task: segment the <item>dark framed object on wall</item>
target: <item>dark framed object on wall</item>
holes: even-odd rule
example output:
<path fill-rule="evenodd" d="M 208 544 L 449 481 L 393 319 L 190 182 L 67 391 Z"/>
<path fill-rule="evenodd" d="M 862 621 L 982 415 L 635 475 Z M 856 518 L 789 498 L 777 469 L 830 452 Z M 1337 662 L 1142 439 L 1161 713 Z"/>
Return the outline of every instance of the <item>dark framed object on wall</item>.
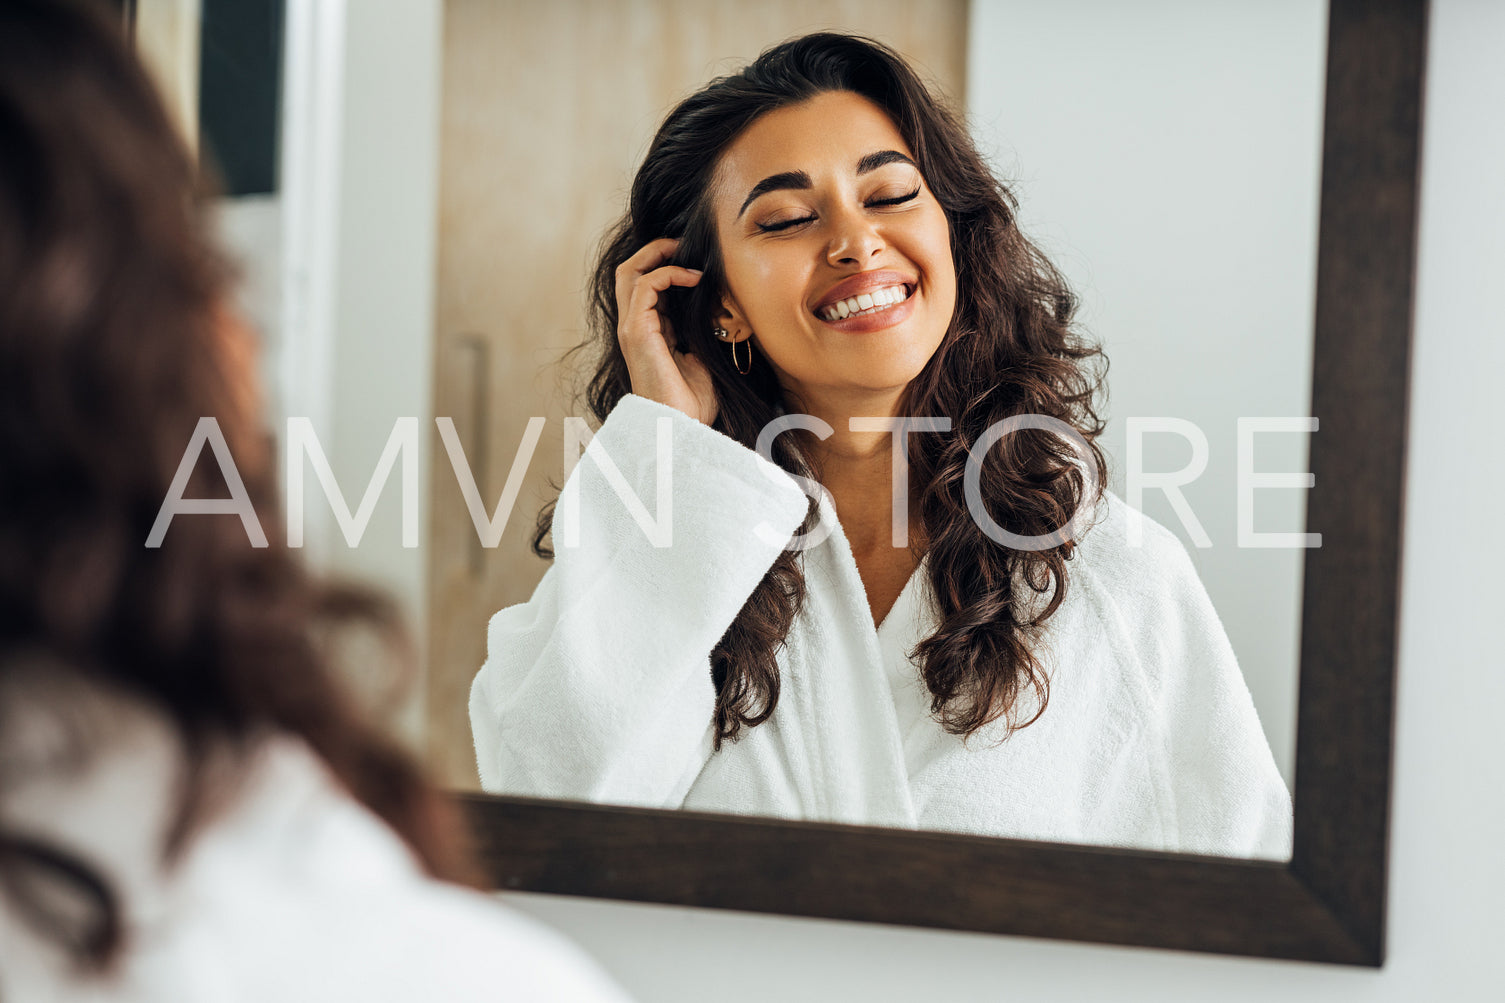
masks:
<path fill-rule="evenodd" d="M 1305 554 L 1292 860 L 1286 863 L 479 795 L 463 795 L 484 861 L 498 888 L 1379 967 L 1385 957 L 1385 920 L 1401 541 L 1427 0 L 1332 0 L 1329 16 L 1311 413 L 1321 422 L 1312 439 L 1307 531 L 1322 534 L 1322 546 Z"/>
<path fill-rule="evenodd" d="M 215 177 L 214 189 L 226 197 L 275 194 L 279 187 L 280 130 L 285 13 L 285 0 L 199 0 L 193 12 L 197 30 L 197 68 L 191 79 L 197 87 L 191 106 L 198 119 L 194 143 Z M 129 37 L 136 41 L 141 4 L 138 0 L 109 0 Z"/>
<path fill-rule="evenodd" d="M 279 132 L 284 23 L 284 0 L 202 0 L 200 45 L 199 124 L 202 145 L 220 179 L 225 196 L 274 194 L 278 188 Z"/>

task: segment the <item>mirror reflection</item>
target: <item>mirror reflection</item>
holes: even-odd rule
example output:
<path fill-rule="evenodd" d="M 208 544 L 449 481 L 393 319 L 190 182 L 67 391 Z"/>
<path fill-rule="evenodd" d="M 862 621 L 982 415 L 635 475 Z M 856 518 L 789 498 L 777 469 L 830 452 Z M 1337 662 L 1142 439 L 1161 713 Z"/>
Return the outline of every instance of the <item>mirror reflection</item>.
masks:
<path fill-rule="evenodd" d="M 812 16 L 809 4 L 714 12 L 667 2 L 631 8 L 450 3 L 437 52 L 415 54 L 349 11 L 341 151 L 320 149 L 317 70 L 300 75 L 298 31 L 315 51 L 319 27 L 289 19 L 281 192 L 225 207 L 253 262 L 249 300 L 264 320 L 282 416 L 306 415 L 349 510 L 331 512 L 329 484 L 305 480 L 309 548 L 330 566 L 380 578 L 425 617 L 429 665 L 423 693 L 393 719 L 450 783 L 502 793 L 1276 859 L 1288 858 L 1299 591 L 1309 401 L 1324 10 L 1311 2 L 1207 12 L 1192 4 L 934 5 L 923 18 L 896 2 Z M 410 414 L 428 475 L 421 548 L 403 548 L 403 499 L 378 462 Z M 392 129 L 424 120 L 425 89 L 391 70 L 409 60 L 432 74 L 435 139 Z M 393 117 L 363 133 L 357 110 L 382 99 Z M 401 194 L 407 181 L 437 189 L 435 213 Z M 321 183 L 343 215 L 319 224 Z M 404 271 L 427 260 L 432 289 Z M 323 369 L 309 353 L 323 323 Z"/>

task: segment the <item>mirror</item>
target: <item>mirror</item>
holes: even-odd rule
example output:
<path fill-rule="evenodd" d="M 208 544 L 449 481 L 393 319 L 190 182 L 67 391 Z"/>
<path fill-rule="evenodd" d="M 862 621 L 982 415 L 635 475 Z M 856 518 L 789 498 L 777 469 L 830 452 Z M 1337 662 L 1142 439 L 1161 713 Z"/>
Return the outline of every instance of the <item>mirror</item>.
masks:
<path fill-rule="evenodd" d="M 1122 710 L 1155 681 L 1100 683 L 1109 666 L 1134 658 L 1129 635 L 1086 649 L 1069 640 L 1114 614 L 1062 612 L 1050 707 L 994 751 L 962 750 L 928 713 L 929 693 L 898 663 L 931 629 L 886 621 L 876 635 L 894 678 L 837 679 L 830 651 L 811 655 L 809 678 L 784 660 L 787 701 L 768 726 L 713 754 L 701 745 L 705 708 L 686 709 L 683 740 L 601 742 L 591 756 L 638 762 L 637 781 L 610 782 L 611 762 L 565 763 L 549 738 L 583 719 L 653 713 L 687 695 L 666 690 L 641 707 L 583 666 L 495 667 L 477 729 L 487 787 L 504 793 L 1025 837 L 1288 859 L 1297 649 L 1302 548 L 1268 543 L 1303 527 L 1303 490 L 1253 490 L 1264 471 L 1306 471 L 1306 434 L 1270 430 L 1309 414 L 1325 4 L 1309 3 L 1211 12 L 1185 3 L 1112 11 L 1099 4 L 932 6 L 919 22 L 901 5 L 866 5 L 859 20 L 831 20 L 887 38 L 964 105 L 977 140 L 1020 199 L 1019 221 L 1081 297 L 1080 327 L 1108 353 L 1109 485 L 1122 498 L 1150 479 L 1126 476 L 1131 423 L 1146 475 L 1186 470 L 1184 495 L 1151 488 L 1133 502 L 1180 536 L 1223 624 L 1209 626 L 1207 644 L 1232 643 L 1231 692 L 1173 722 L 1148 709 Z M 717 73 L 740 68 L 765 46 L 810 27 L 810 8 L 727 15 L 664 6 L 585 17 L 567 7 L 527 14 L 494 5 L 447 6 L 440 167 L 435 415 L 451 417 L 489 520 L 510 478 L 526 465 L 521 491 L 495 547 L 483 543 L 445 454 L 432 461 L 429 746 L 455 785 L 474 785 L 476 763 L 465 708 L 491 614 L 531 596 L 546 566 L 528 549 L 532 519 L 560 482 L 563 418 L 587 413 L 570 396 L 560 353 L 584 337 L 582 295 L 592 249 L 625 207 L 623 193 L 667 107 Z M 620 622 L 600 608 L 571 629 L 611 634 L 618 674 L 657 680 L 680 670 L 631 661 L 632 624 L 652 620 L 653 608 Z M 512 691 L 547 685 L 528 672 L 579 672 L 576 689 L 521 708 Z M 811 597 L 809 616 L 859 637 L 863 612 Z M 1176 801 L 1217 801 L 1218 820 L 1168 819 Z M 662 61 L 659 40 L 692 18 L 698 33 Z M 1215 676 L 1206 653 L 1165 669 L 1170 677 Z M 1161 803 L 1159 819 L 1109 820 L 1143 799 Z M 537 763 L 502 737 L 539 728 Z M 659 609 L 663 629 L 691 630 L 692 615 Z M 922 605 L 907 587 L 893 604 L 899 622 Z M 642 579 L 620 582 L 601 602 L 626 603 Z M 496 624 L 493 643 L 504 648 L 532 643 Z M 529 421 L 543 418 L 538 446 L 527 455 Z M 1204 473 L 1186 469 L 1193 445 L 1206 455 Z M 1241 505 L 1262 535 L 1238 532 Z M 968 743 L 988 747 L 1002 734 L 993 728 Z M 1063 40 L 1062 44 L 1017 46 L 1019 37 Z M 1119 708 L 1107 714 L 1087 709 L 1096 699 Z M 1248 467 L 1239 475 L 1241 421 Z M 1216 776 L 1208 761 L 1238 760 Z M 1105 771 L 1115 792 L 1093 791 Z M 686 762 L 700 772 L 682 789 Z M 692 590 L 710 604 L 709 582 Z"/>
<path fill-rule="evenodd" d="M 269 226 L 241 225 L 256 207 L 227 205 L 227 230 L 253 251 L 249 292 L 267 330 L 274 419 L 307 415 L 351 511 L 343 521 L 309 490 L 310 556 L 332 568 L 382 580 L 420 617 L 428 658 L 422 697 L 394 709 L 394 723 L 454 787 L 474 788 L 476 767 L 465 708 L 492 612 L 529 598 L 545 566 L 527 550 L 531 518 L 561 478 L 563 418 L 578 413 L 557 362 L 583 335 L 582 295 L 594 242 L 621 210 L 626 186 L 666 108 L 715 74 L 736 70 L 767 43 L 819 27 L 856 28 L 893 44 L 966 109 L 975 140 L 1020 197 L 1019 222 L 1082 296 L 1081 323 L 1110 357 L 1109 488 L 1130 495 L 1129 418 L 1176 418 L 1206 436 L 1206 469 L 1183 487 L 1185 507 L 1153 487 L 1138 499 L 1146 513 L 1179 536 L 1228 638 L 1279 780 L 1295 794 L 1294 853 L 1252 853 L 1253 862 L 1150 853 L 1150 843 L 1053 839 L 1047 828 L 970 835 L 505 798 L 473 801 L 501 884 L 522 888 L 1362 963 L 1382 956 L 1382 877 L 1393 639 L 1382 628 L 1355 640 L 1358 623 L 1392 624 L 1405 349 L 1409 333 L 1409 279 L 1382 288 L 1374 275 L 1408 276 L 1413 225 L 1402 204 L 1379 215 L 1361 196 L 1389 184 L 1413 199 L 1422 24 L 1421 5 L 1398 3 L 1374 15 L 1309 2 L 1210 12 L 1196 5 L 1077 5 L 1064 11 L 1028 5 L 832 5 L 822 21 L 807 3 L 712 15 L 675 2 L 637 9 L 449 2 L 440 17 L 288 8 L 281 192 L 264 205 Z M 505 490 L 531 417 L 546 421 L 497 547 L 483 547 L 437 432 L 421 437 L 427 487 L 424 547 L 403 547 L 407 515 L 393 484 L 363 513 L 354 510 L 399 418 L 450 416 L 488 513 Z M 855 875 L 944 883 L 967 862 L 1038 876 L 1027 890 L 1012 876 L 916 902 L 885 901 Z M 1196 436 L 1179 423 L 1142 424 L 1138 470 L 1167 474 L 1198 466 Z M 1322 548 L 1240 546 L 1240 500 L 1249 498 L 1243 533 L 1322 533 Z M 1383 380 L 1334 369 L 1359 320 Z M 1319 431 L 1245 427 L 1242 487 L 1239 419 L 1314 417 Z M 1074 893 L 1123 901 L 1128 912 L 1089 919 L 1070 905 Z M 1306 917 L 1275 933 L 1254 922 L 1249 906 Z M 1150 919 L 1129 908 L 1133 889 L 1166 905 Z M 1362 682 L 1371 700 L 1340 711 L 1336 695 Z M 1257 479 L 1314 471 L 1312 490 Z M 340 531 L 368 515 L 360 547 L 347 547 Z M 435 215 L 401 192 L 437 191 Z M 435 125 L 422 108 L 440 107 L 434 138 L 401 130 Z M 1395 56 L 1380 67 L 1357 56 L 1366 46 Z M 394 78 L 393 65 L 408 60 L 423 72 Z"/>

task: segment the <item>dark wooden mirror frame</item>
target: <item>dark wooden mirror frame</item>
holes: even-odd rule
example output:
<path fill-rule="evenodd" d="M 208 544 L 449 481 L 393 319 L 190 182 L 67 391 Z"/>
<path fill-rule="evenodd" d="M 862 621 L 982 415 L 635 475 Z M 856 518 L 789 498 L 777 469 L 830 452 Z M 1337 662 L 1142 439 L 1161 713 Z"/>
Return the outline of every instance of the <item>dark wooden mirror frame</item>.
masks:
<path fill-rule="evenodd" d="M 1320 208 L 1312 411 L 1321 420 L 1309 453 L 1316 482 L 1308 497 L 1307 526 L 1323 539 L 1305 558 L 1292 860 L 1285 863 L 506 797 L 463 795 L 482 858 L 497 888 L 1378 967 L 1383 963 L 1404 467 L 1427 0 L 1335 0 L 1330 4 Z"/>

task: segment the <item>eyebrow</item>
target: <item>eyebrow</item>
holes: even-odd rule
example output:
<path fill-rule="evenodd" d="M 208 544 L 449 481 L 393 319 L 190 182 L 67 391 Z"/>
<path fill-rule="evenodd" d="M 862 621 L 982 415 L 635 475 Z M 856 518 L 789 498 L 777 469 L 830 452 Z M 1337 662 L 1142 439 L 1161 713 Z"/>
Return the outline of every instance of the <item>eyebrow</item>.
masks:
<path fill-rule="evenodd" d="M 741 217 L 751 202 L 765 194 L 780 190 L 809 190 L 814 186 L 810 175 L 803 171 L 788 171 L 768 176 L 754 185 L 739 209 L 737 218 Z M 884 150 L 865 155 L 857 162 L 856 173 L 859 177 L 892 163 L 902 163 L 917 166 L 911 158 L 897 150 Z"/>

